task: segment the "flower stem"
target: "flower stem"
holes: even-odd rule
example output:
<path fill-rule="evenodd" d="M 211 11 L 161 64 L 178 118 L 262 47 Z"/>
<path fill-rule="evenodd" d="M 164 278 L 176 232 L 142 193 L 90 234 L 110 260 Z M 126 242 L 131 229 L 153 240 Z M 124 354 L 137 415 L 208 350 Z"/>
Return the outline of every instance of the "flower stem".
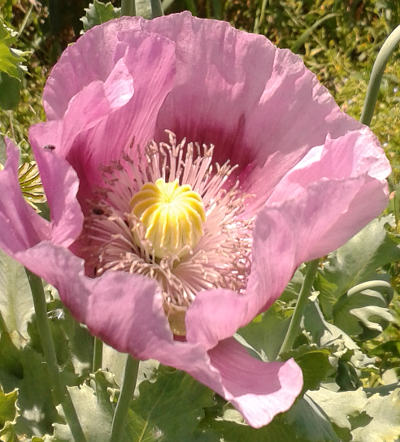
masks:
<path fill-rule="evenodd" d="M 70 428 L 72 434 L 75 440 L 85 442 L 86 440 L 73 404 L 71 398 L 65 385 L 62 383 L 57 362 L 55 348 L 48 320 L 45 296 L 41 279 L 30 271 L 26 269 L 26 271 L 32 294 L 38 328 L 47 367 L 50 382 L 53 387 L 52 393 L 55 405 L 61 404 L 64 412 L 65 418 Z"/>
<path fill-rule="evenodd" d="M 152 18 L 159 17 L 164 15 L 162 7 L 161 2 L 160 0 L 150 0 L 151 2 L 151 4 Z"/>
<path fill-rule="evenodd" d="M 280 350 L 279 355 L 291 350 L 299 329 L 301 319 L 303 315 L 304 309 L 308 299 L 319 263 L 319 259 L 308 262 L 306 268 L 306 273 L 305 278 L 298 297 L 297 303 L 288 328 L 287 332 Z"/>
<path fill-rule="evenodd" d="M 102 368 L 102 366 L 103 344 L 101 340 L 95 337 L 94 340 L 93 356 L 92 367 L 92 371 L 95 372 L 100 369 Z"/>
<path fill-rule="evenodd" d="M 389 36 L 384 43 L 378 54 L 372 69 L 371 76 L 369 82 L 366 96 L 363 107 L 360 121 L 364 124 L 369 125 L 371 122 L 383 74 L 388 60 L 400 40 L 400 26 L 399 24 Z"/>
<path fill-rule="evenodd" d="M 110 442 L 119 442 L 122 436 L 122 432 L 124 428 L 124 423 L 135 388 L 138 373 L 139 361 L 128 355 L 126 362 L 120 394 L 114 414 L 112 424 L 112 428 Z"/>
<path fill-rule="evenodd" d="M 261 25 L 263 21 L 265 15 L 265 11 L 267 2 L 267 0 L 261 0 L 261 5 L 260 12 L 259 16 L 256 16 L 253 32 L 257 34 L 259 33 Z"/>
<path fill-rule="evenodd" d="M 136 14 L 136 9 L 135 0 L 121 0 L 121 16 L 135 16 Z"/>

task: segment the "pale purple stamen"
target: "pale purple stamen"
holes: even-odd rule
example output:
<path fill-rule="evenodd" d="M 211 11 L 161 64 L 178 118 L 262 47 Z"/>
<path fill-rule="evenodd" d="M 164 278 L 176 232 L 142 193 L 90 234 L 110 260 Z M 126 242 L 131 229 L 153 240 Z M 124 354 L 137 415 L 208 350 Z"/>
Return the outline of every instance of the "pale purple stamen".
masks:
<path fill-rule="evenodd" d="M 165 311 L 169 317 L 177 312 L 184 312 L 200 291 L 215 288 L 224 288 L 240 292 L 244 291 L 250 266 L 251 238 L 253 219 L 242 219 L 244 200 L 249 196 L 240 192 L 240 184 L 237 180 L 233 185 L 227 187 L 227 180 L 237 166 L 230 166 L 229 160 L 222 165 L 213 162 L 213 146 L 188 143 L 183 139 L 178 145 L 174 133 L 168 131 L 169 143 L 151 141 L 142 157 L 133 162 L 129 153 L 120 161 L 104 168 L 105 186 L 98 190 L 96 199 L 89 201 L 90 213 L 86 216 L 83 238 L 85 245 L 83 253 L 87 264 L 96 277 L 108 270 L 119 270 L 144 275 L 158 281 L 163 293 Z M 195 247 L 188 247 L 182 256 L 171 255 L 161 258 L 156 258 L 150 241 L 145 238 L 145 228 L 131 210 L 130 201 L 146 182 L 153 182 L 162 177 L 167 182 L 178 180 L 180 185 L 187 184 L 201 196 L 206 214 L 204 233 Z M 175 326 L 177 333 L 184 334 L 184 330 Z"/>

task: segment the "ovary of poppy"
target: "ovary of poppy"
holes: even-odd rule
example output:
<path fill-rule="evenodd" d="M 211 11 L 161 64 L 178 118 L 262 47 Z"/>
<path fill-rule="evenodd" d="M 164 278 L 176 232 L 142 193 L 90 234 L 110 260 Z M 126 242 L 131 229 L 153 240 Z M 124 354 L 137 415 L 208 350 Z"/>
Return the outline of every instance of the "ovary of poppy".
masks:
<path fill-rule="evenodd" d="M 265 37 L 237 31 L 224 22 L 194 18 L 187 12 L 147 21 L 141 18 L 122 18 L 91 29 L 65 51 L 50 74 L 43 96 L 48 121 L 31 127 L 30 138 L 51 212 L 51 222 L 43 221 L 23 200 L 18 185 L 18 155 L 12 143 L 8 142 L 8 160 L 0 176 L 0 247 L 57 288 L 62 300 L 76 318 L 87 325 L 91 332 L 118 350 L 143 360 L 151 358 L 185 371 L 230 401 L 254 428 L 268 424 L 278 412 L 288 410 L 302 389 L 302 372 L 292 359 L 284 362 L 263 362 L 252 357 L 232 336 L 279 297 L 299 264 L 335 250 L 383 210 L 387 202 L 387 178 L 391 167 L 371 130 L 341 112 L 328 92 L 292 52 L 275 48 Z"/>

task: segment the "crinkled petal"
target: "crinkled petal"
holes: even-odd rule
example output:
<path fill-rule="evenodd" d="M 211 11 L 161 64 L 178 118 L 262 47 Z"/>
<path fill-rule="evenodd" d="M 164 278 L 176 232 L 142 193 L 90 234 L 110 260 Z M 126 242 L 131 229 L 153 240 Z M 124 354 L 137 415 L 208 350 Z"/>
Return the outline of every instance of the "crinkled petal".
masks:
<path fill-rule="evenodd" d="M 76 198 L 79 186 L 79 180 L 74 170 L 68 162 L 63 158 L 58 156 L 56 152 L 38 147 L 34 148 L 36 161 L 37 161 L 43 186 L 45 190 L 47 201 L 50 208 L 51 222 L 51 241 L 55 244 L 68 247 L 76 240 L 81 231 L 83 223 L 83 214 L 80 206 Z"/>
<path fill-rule="evenodd" d="M 125 52 L 126 46 L 121 47 L 118 37 L 118 33 L 124 30 L 134 31 L 139 28 L 138 19 L 128 19 L 110 21 L 104 26 L 97 26 L 86 32 L 76 43 L 71 45 L 65 50 L 56 64 L 51 71 L 46 83 L 43 94 L 44 106 L 48 120 L 57 120 L 62 119 L 72 98 L 92 82 L 106 82 L 115 67 L 115 65 Z M 101 47 L 101 55 L 97 49 Z"/>
<path fill-rule="evenodd" d="M 259 313 L 267 309 L 281 294 L 298 266 L 303 262 L 323 256 L 342 245 L 386 207 L 388 197 L 386 178 L 390 172 L 390 165 L 376 139 L 368 128 L 350 133 L 337 139 L 328 139 L 324 145 L 312 149 L 280 182 L 262 210 L 258 213 L 253 236 L 252 265 L 245 295 L 239 295 L 226 290 L 210 290 L 199 294 L 187 313 L 186 326 L 189 340 L 197 341 L 210 348 L 220 340 L 232 335 L 237 329 L 245 325 Z"/>
<path fill-rule="evenodd" d="M 302 371 L 292 358 L 284 362 L 272 362 L 266 363 L 251 357 L 241 345 L 232 338 L 219 342 L 219 345 L 209 352 L 211 363 L 220 373 L 224 390 L 223 396 L 235 406 L 252 426 L 258 428 L 269 423 L 277 413 L 286 411 L 292 406 L 294 401 L 301 391 L 303 384 Z"/>
<path fill-rule="evenodd" d="M 37 145 L 54 144 L 61 155 L 65 156 L 77 171 L 81 182 L 81 203 L 94 187 L 102 183 L 101 168 L 120 158 L 129 148 L 143 147 L 152 139 L 159 108 L 172 87 L 175 71 L 175 43 L 158 35 L 135 31 L 136 19 L 125 18 L 96 27 L 84 35 L 71 47 L 67 49 L 49 78 L 45 96 L 46 108 L 51 118 L 60 118 L 31 128 L 31 142 Z M 77 73 L 73 75 L 70 87 L 63 88 L 67 81 L 67 75 L 73 68 L 78 59 L 85 59 L 86 54 L 95 54 L 98 60 L 80 80 Z M 104 54 L 98 58 L 97 48 L 106 35 L 110 40 L 105 46 Z M 68 103 L 63 102 L 58 105 L 55 98 L 68 96 Z M 82 72 L 79 66 L 77 72 Z"/>
<path fill-rule="evenodd" d="M 83 180 L 88 181 L 99 181 L 98 175 L 102 160 L 101 153 L 106 150 L 106 144 L 101 150 L 98 146 L 88 145 L 84 151 L 79 144 L 80 136 L 95 128 L 105 119 L 117 109 L 117 105 L 126 105 L 126 96 L 124 100 L 118 101 L 115 97 L 119 90 L 125 95 L 130 88 L 129 99 L 133 94 L 133 82 L 131 76 L 127 77 L 126 72 L 122 72 L 123 61 L 120 61 L 111 75 L 114 79 L 114 83 L 97 81 L 91 83 L 82 90 L 71 99 L 63 120 L 52 121 L 34 126 L 30 129 L 30 140 L 36 151 L 42 146 L 52 145 L 58 154 L 68 159 Z M 92 150 L 97 147 L 98 155 L 94 155 Z M 122 78 L 116 79 L 117 75 L 121 74 Z"/>
<path fill-rule="evenodd" d="M 0 173 L 0 187 L 2 194 L 0 201 L 0 247 L 11 255 L 19 251 L 31 247 L 43 239 L 49 237 L 50 234 L 49 223 L 38 215 L 33 209 L 24 199 L 19 185 L 18 176 L 19 153 L 17 148 L 10 140 L 6 139 L 7 151 L 8 158 L 4 168 Z"/>
<path fill-rule="evenodd" d="M 119 272 L 110 272 L 97 279 L 90 297 L 86 314 L 86 322 L 91 331 L 120 351 L 127 352 L 140 359 L 154 358 L 165 364 L 184 370 L 231 402 L 241 411 L 248 422 L 255 427 L 259 427 L 270 422 L 275 415 L 290 408 L 302 387 L 302 375 L 301 370 L 294 361 L 266 363 L 253 358 L 233 339 L 224 340 L 208 352 L 201 342 L 181 342 L 173 340 L 162 306 L 162 296 L 154 282 L 142 277 Z"/>
<path fill-rule="evenodd" d="M 320 257 L 339 247 L 385 208 L 387 201 L 386 187 L 383 183 L 368 176 L 362 176 L 340 181 L 323 179 L 310 185 L 301 192 L 296 194 L 296 198 L 268 205 L 258 214 L 254 233 L 253 254 L 253 264 L 247 287 L 249 299 L 248 322 L 258 313 L 266 309 L 279 297 L 296 269 L 303 262 Z"/>
<path fill-rule="evenodd" d="M 218 289 L 199 292 L 187 312 L 185 320 L 186 324 L 186 338 L 188 342 L 200 342 L 206 349 L 210 349 L 216 346 L 218 342 L 230 337 L 234 334 L 241 325 L 244 325 L 248 316 L 247 312 L 248 308 L 248 297 L 239 294 L 230 290 Z"/>
<path fill-rule="evenodd" d="M 190 140 L 215 144 L 216 160 L 223 164 L 228 157 L 232 164 L 240 164 L 242 186 L 245 191 L 257 195 L 250 202 L 254 209 L 263 203 L 275 184 L 311 147 L 322 144 L 328 134 L 335 138 L 362 126 L 341 111 L 329 93 L 319 82 L 315 75 L 306 69 L 301 59 L 287 50 L 278 49 L 262 36 L 251 34 L 236 30 L 227 23 L 194 18 L 187 12 L 141 22 L 143 30 L 160 34 L 176 42 L 177 73 L 174 87 L 160 111 L 158 121 L 158 137 L 166 127 L 175 132 L 179 139 L 185 137 Z"/>
<path fill-rule="evenodd" d="M 353 132 L 337 139 L 328 139 L 324 146 L 314 148 L 288 173 L 275 189 L 266 206 L 284 203 L 284 207 L 291 205 L 293 209 L 288 209 L 288 215 L 296 218 L 296 230 L 299 235 L 296 260 L 300 262 L 322 256 L 339 247 L 375 217 L 386 207 L 388 200 L 388 188 L 386 180 L 391 171 L 390 165 L 375 136 L 365 127 L 362 131 Z M 303 206 L 297 204 L 297 200 L 303 201 Z M 303 245 L 301 239 L 306 239 Z"/>

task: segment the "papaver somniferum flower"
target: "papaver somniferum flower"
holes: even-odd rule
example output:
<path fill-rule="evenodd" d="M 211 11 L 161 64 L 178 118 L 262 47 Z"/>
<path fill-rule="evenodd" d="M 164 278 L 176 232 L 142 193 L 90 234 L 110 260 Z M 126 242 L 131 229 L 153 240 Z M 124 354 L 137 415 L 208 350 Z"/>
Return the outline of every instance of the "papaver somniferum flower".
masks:
<path fill-rule="evenodd" d="M 18 151 L 8 140 L 8 160 L 0 176 L 1 193 L 0 210 L 1 248 L 59 289 L 61 299 L 76 318 L 107 343 L 142 360 L 152 358 L 185 371 L 230 401 L 254 428 L 269 423 L 276 414 L 290 408 L 302 387 L 302 372 L 293 360 L 266 363 L 251 357 L 232 335 L 277 300 L 299 264 L 324 255 L 340 246 L 380 212 L 388 202 L 386 178 L 391 168 L 371 130 L 341 112 L 330 95 L 298 57 L 287 50 L 278 49 L 265 38 L 233 29 L 228 23 L 194 18 L 187 12 L 147 21 L 141 18 L 122 18 L 91 29 L 65 51 L 51 73 L 44 91 L 44 104 L 48 121 L 31 127 L 30 138 L 51 212 L 51 222 L 44 220 L 23 201 L 18 184 Z"/>

